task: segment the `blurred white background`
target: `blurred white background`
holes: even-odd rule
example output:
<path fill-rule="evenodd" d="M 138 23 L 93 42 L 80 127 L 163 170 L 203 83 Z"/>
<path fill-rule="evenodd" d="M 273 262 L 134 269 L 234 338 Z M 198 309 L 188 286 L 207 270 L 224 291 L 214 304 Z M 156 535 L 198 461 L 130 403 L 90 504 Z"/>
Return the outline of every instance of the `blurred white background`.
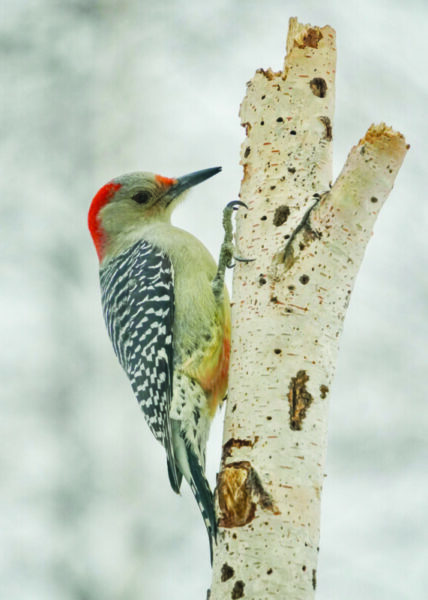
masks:
<path fill-rule="evenodd" d="M 221 208 L 237 195 L 242 175 L 238 153 L 244 134 L 237 115 L 247 82 L 258 67 L 282 68 L 289 16 L 321 26 L 329 24 L 337 30 L 338 57 L 335 133 L 335 176 L 350 150 L 372 122 L 383 121 L 404 133 L 411 147 L 393 191 L 378 220 L 354 291 L 346 322 L 331 403 L 330 437 L 323 504 L 317 600 L 426 600 L 428 583 L 428 485 L 427 329 L 428 271 L 426 262 L 428 211 L 426 171 L 427 149 L 427 105 L 428 9 L 424 0 L 299 1 L 265 0 L 158 1 L 146 0 L 3 0 L 0 7 L 0 154 L 1 158 L 0 281 L 1 397 L 0 598 L 7 600 L 202 600 L 211 581 L 206 534 L 196 505 L 187 489 L 179 499 L 169 487 L 163 450 L 152 437 L 110 346 L 101 316 L 96 256 L 86 229 L 86 213 L 92 196 L 109 178 L 131 170 L 150 170 L 170 176 L 221 164 L 224 172 L 195 190 L 177 213 L 175 222 L 197 234 L 217 256 L 221 235 Z M 213 484 L 219 461 L 222 419 L 216 420 L 209 448 L 209 477 Z"/>

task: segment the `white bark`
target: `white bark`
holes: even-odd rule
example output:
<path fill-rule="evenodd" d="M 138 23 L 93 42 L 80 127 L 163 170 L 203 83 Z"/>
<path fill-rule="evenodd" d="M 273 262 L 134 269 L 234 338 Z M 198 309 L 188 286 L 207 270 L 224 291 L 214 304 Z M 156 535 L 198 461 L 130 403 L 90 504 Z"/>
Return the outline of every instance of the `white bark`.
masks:
<path fill-rule="evenodd" d="M 237 238 L 240 255 L 256 261 L 236 264 L 233 283 L 232 346 L 229 395 L 225 422 L 223 455 L 217 490 L 220 532 L 214 560 L 211 600 L 242 598 L 258 600 L 277 598 L 289 600 L 313 598 L 316 582 L 321 497 L 327 436 L 328 399 L 343 321 L 351 290 L 378 213 L 393 184 L 407 148 L 404 137 L 383 125 L 371 127 L 364 138 L 350 152 L 345 167 L 330 192 L 333 107 L 334 103 L 335 35 L 331 27 L 318 28 L 299 24 L 291 18 L 284 72 L 256 71 L 241 107 L 241 120 L 248 133 L 242 147 L 243 178 L 240 197 L 250 209 L 238 211 Z"/>

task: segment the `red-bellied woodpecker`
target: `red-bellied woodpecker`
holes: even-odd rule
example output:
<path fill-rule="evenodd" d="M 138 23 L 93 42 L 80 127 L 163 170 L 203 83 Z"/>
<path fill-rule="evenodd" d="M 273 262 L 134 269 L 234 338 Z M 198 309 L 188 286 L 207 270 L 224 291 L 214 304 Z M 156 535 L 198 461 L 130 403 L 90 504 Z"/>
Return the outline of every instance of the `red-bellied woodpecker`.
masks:
<path fill-rule="evenodd" d="M 186 190 L 219 172 L 221 168 L 211 168 L 177 178 L 168 178 L 144 172 L 132 173 L 115 178 L 101 188 L 92 200 L 88 217 L 88 224 L 100 261 L 100 278 L 104 318 L 117 358 L 127 374 L 150 429 L 166 449 L 169 480 L 174 491 L 179 493 L 183 475 L 189 483 L 201 511 L 209 534 L 211 555 L 217 527 L 211 490 L 204 474 L 206 444 L 211 420 L 227 389 L 230 342 L 230 316 L 229 299 L 224 283 L 224 272 L 232 257 L 231 211 L 239 202 L 231 203 L 225 210 L 225 237 L 218 266 L 204 245 L 191 234 L 170 224 L 170 215 Z"/>

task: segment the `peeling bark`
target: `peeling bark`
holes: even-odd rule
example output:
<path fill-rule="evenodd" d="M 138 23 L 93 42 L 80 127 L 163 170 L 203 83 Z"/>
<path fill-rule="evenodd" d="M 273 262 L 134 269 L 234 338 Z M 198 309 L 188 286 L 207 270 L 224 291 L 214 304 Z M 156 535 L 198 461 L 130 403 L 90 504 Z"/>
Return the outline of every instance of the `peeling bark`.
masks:
<path fill-rule="evenodd" d="M 257 505 L 263 510 L 268 510 L 275 514 L 279 514 L 279 510 L 274 504 L 271 495 L 266 491 L 258 474 L 248 461 L 236 461 L 238 462 L 229 463 L 223 468 L 219 474 L 217 484 L 217 495 L 220 515 L 219 526 L 226 528 L 241 527 L 248 524 L 255 518 Z"/>
<path fill-rule="evenodd" d="M 215 549 L 211 600 L 229 598 L 306 600 L 314 597 L 319 539 L 320 506 L 327 436 L 328 396 L 332 381 L 341 330 L 352 287 L 377 216 L 389 192 L 407 149 L 403 136 L 384 125 L 372 126 L 350 153 L 338 180 L 331 187 L 335 59 L 335 32 L 328 26 L 321 28 L 301 24 L 291 18 L 284 69 L 280 72 L 258 69 L 248 86 L 241 108 L 241 121 L 248 134 L 242 145 L 241 161 L 244 171 L 240 196 L 250 209 L 237 215 L 237 237 L 240 254 L 256 261 L 236 264 L 233 286 L 231 366 L 222 461 L 217 488 L 219 539 Z"/>
<path fill-rule="evenodd" d="M 313 401 L 313 397 L 308 391 L 306 384 L 309 379 L 309 377 L 304 370 L 299 370 L 295 377 L 292 377 L 289 386 L 288 398 L 290 407 L 290 428 L 294 430 L 301 430 L 304 418 L 306 417 L 306 413 Z"/>

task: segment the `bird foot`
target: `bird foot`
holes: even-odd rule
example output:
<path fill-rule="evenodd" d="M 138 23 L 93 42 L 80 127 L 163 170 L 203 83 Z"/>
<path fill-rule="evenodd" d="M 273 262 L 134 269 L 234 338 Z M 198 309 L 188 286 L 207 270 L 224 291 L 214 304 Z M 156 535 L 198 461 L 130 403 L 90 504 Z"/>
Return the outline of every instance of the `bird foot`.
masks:
<path fill-rule="evenodd" d="M 213 281 L 213 290 L 215 295 L 218 296 L 222 295 L 224 284 L 224 277 L 226 268 L 233 268 L 235 265 L 232 260 L 245 263 L 251 262 L 256 259 L 248 259 L 237 256 L 234 255 L 233 232 L 232 216 L 234 211 L 238 210 L 241 206 L 248 210 L 248 206 L 243 202 L 239 200 L 234 200 L 227 204 L 223 211 L 223 226 L 225 234 L 223 242 L 221 247 L 217 273 Z"/>

